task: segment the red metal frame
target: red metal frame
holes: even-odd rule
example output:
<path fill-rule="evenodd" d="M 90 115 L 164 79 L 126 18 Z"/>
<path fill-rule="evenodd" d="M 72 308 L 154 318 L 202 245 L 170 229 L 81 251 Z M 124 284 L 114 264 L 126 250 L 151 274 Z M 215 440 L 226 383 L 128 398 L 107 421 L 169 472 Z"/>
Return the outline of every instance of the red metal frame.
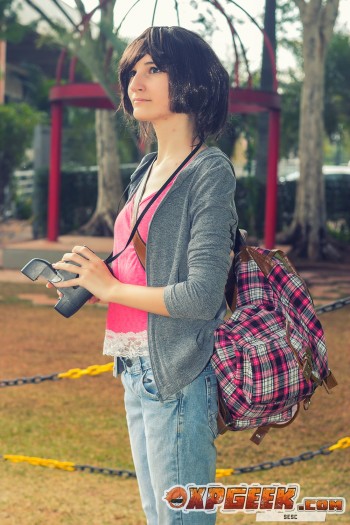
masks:
<path fill-rule="evenodd" d="M 278 178 L 278 155 L 279 147 L 280 125 L 280 112 L 275 110 L 270 112 L 269 119 L 268 165 L 267 170 L 266 192 L 265 209 L 265 217 L 264 240 L 266 248 L 271 249 L 275 246 L 275 238 L 277 219 L 277 200 Z"/>
<path fill-rule="evenodd" d="M 51 88 L 49 96 L 51 103 L 59 101 L 67 105 L 99 109 L 107 109 L 116 110 L 115 106 L 107 96 L 101 85 L 96 83 L 71 83 L 73 84 L 57 85 Z"/>
<path fill-rule="evenodd" d="M 56 67 L 56 78 L 57 84 L 50 90 L 51 112 L 52 117 L 51 126 L 51 145 L 48 206 L 48 241 L 57 241 L 59 230 L 59 207 L 60 185 L 62 118 L 64 104 L 82 107 L 117 110 L 106 94 L 101 85 L 94 83 L 75 83 L 76 57 L 72 57 L 69 68 L 69 84 L 62 84 L 63 66 L 67 54 L 66 50 L 62 50 Z M 269 111 L 269 130 L 268 169 L 266 191 L 264 242 L 266 247 L 272 249 L 275 244 L 275 239 L 277 204 L 277 181 L 280 115 L 280 97 L 277 92 L 277 81 L 275 57 L 272 46 L 265 32 L 247 12 L 234 1 L 229 0 L 242 10 L 261 31 L 270 56 L 273 72 L 273 91 L 265 92 L 260 90 L 252 89 L 250 73 L 248 69 L 248 88 L 239 88 L 238 68 L 235 69 L 235 77 L 236 87 L 230 89 L 229 100 L 229 113 L 258 113 L 264 111 Z M 100 0 L 100 4 L 84 17 L 79 27 L 80 34 L 84 33 L 94 12 L 102 6 L 109 0 Z M 212 5 L 222 12 L 229 24 L 232 37 L 235 38 L 235 30 L 230 20 L 217 0 L 211 0 Z"/>
<path fill-rule="evenodd" d="M 51 139 L 50 162 L 50 175 L 49 182 L 48 205 L 48 220 L 47 237 L 49 241 L 57 241 L 59 230 L 59 203 L 61 180 L 61 176 L 60 172 L 61 168 L 61 147 L 62 127 L 63 105 L 61 101 L 54 101 L 51 106 Z"/>

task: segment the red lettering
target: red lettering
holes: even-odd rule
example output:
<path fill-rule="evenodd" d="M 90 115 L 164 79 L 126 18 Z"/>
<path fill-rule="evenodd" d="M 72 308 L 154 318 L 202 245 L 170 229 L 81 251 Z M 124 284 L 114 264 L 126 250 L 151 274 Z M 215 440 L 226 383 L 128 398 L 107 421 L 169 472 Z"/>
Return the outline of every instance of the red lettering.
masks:
<path fill-rule="evenodd" d="M 328 500 L 324 499 L 322 500 L 317 500 L 317 505 L 316 507 L 318 511 L 327 511 L 328 509 Z"/>
<path fill-rule="evenodd" d="M 189 487 L 190 498 L 187 504 L 186 508 L 187 510 L 198 509 L 204 509 L 204 505 L 203 500 L 206 488 L 205 486 L 203 487 Z"/>
<path fill-rule="evenodd" d="M 335 499 L 337 500 L 329 500 L 329 511 L 338 511 L 342 512 L 343 510 L 343 500 L 339 499 Z"/>
<path fill-rule="evenodd" d="M 231 487 L 227 489 L 225 501 L 224 506 L 224 510 L 232 510 L 230 509 L 243 510 L 244 508 L 245 498 L 246 492 L 246 488 Z"/>
<path fill-rule="evenodd" d="M 269 510 L 273 508 L 273 501 L 276 490 L 276 488 L 274 487 L 266 487 L 262 489 L 260 508 L 262 510 Z"/>
<path fill-rule="evenodd" d="M 206 501 L 205 508 L 206 510 L 210 510 L 214 508 L 215 505 L 217 505 L 221 504 L 224 499 L 225 494 L 225 490 L 224 487 L 216 486 L 212 487 L 209 487 Z"/>
<path fill-rule="evenodd" d="M 296 487 L 285 488 L 283 487 L 278 487 L 277 490 L 275 503 L 274 507 L 275 509 L 279 509 L 292 510 L 294 506 L 294 501 L 293 501 L 297 494 L 297 490 Z"/>
<path fill-rule="evenodd" d="M 261 491 L 261 487 L 252 487 L 248 489 L 246 504 L 246 510 L 254 510 L 259 508 L 259 498 Z"/>
<path fill-rule="evenodd" d="M 304 501 L 305 510 L 307 511 L 311 511 L 316 510 L 315 501 L 316 500 L 306 499 Z"/>

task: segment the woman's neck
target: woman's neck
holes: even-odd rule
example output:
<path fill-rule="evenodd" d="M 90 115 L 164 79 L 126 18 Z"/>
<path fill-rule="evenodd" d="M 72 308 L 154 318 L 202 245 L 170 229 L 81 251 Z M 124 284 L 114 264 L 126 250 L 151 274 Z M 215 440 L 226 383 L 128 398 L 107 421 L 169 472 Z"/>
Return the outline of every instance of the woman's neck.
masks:
<path fill-rule="evenodd" d="M 154 124 L 154 128 L 157 138 L 157 149 L 158 151 L 156 164 L 171 162 L 178 163 L 179 159 L 185 158 L 193 149 L 193 134 L 194 136 L 193 124 L 189 116 L 185 114 L 174 114 L 174 118 Z"/>

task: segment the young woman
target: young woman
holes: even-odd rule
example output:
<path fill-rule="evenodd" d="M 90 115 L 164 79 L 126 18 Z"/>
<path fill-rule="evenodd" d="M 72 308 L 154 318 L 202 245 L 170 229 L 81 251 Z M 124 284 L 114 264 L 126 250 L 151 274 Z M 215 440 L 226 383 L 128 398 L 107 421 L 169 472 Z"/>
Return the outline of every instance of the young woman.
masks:
<path fill-rule="evenodd" d="M 135 239 L 112 265 L 113 275 L 101 259 L 85 247 L 77 246 L 54 267 L 78 273 L 78 278 L 65 282 L 62 286 L 82 285 L 96 298 L 109 303 L 104 353 L 114 356 L 116 375 L 120 372 L 125 391 L 125 405 L 132 452 L 144 511 L 149 525 L 167 525 L 178 524 L 205 525 L 215 523 L 215 513 L 175 511 L 176 501 L 169 505 L 165 497 L 171 487 L 190 484 L 200 485 L 215 481 L 217 422 L 217 383 L 210 361 L 213 350 L 213 333 L 226 312 L 224 293 L 237 221 L 234 202 L 235 180 L 232 165 L 226 156 L 216 147 L 207 147 L 204 142 L 210 136 L 217 136 L 223 127 L 227 116 L 229 81 L 228 75 L 215 54 L 201 37 L 181 27 L 151 27 L 127 47 L 120 62 L 120 85 L 124 111 L 138 121 L 144 137 L 154 133 L 157 143 L 157 152 L 146 155 L 132 176 L 128 201 L 115 222 L 114 254 L 123 249 L 136 219 L 170 176 L 178 169 L 177 174 L 152 204 L 138 227 L 138 242 L 146 246 L 145 268 Z"/>

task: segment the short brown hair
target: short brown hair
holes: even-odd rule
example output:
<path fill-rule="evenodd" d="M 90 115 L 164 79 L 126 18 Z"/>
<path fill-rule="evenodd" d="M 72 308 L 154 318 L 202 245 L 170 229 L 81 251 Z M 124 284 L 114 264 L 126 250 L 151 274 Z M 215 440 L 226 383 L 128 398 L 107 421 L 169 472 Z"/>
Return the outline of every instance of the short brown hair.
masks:
<path fill-rule="evenodd" d="M 170 110 L 176 113 L 185 113 L 193 116 L 196 137 L 202 142 L 209 136 L 217 137 L 222 131 L 226 122 L 228 109 L 229 75 L 212 49 L 200 36 L 193 32 L 177 26 L 171 27 L 151 27 L 146 30 L 128 46 L 124 52 L 119 65 L 119 78 L 121 89 L 121 106 L 127 114 L 132 115 L 133 111 L 132 105 L 128 95 L 128 87 L 130 79 L 130 74 L 136 63 L 147 54 L 151 56 L 156 66 L 161 70 L 167 72 L 169 76 Z M 141 122 L 140 126 L 143 136 L 147 136 L 149 132 L 149 125 Z"/>

